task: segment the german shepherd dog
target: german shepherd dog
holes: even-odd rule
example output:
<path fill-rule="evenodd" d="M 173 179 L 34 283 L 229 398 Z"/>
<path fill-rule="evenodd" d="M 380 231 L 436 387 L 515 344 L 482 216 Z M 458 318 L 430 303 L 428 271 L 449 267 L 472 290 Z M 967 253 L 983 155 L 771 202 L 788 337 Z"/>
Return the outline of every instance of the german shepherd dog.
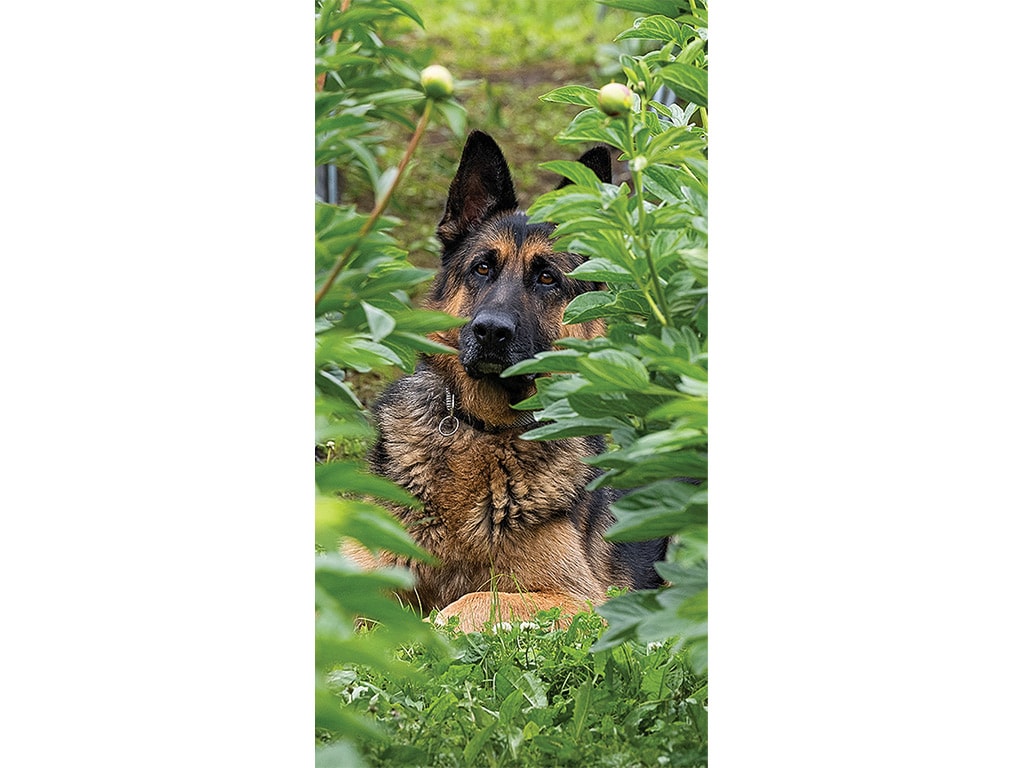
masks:
<path fill-rule="evenodd" d="M 570 616 L 604 600 L 609 587 L 652 588 L 662 584 L 652 565 L 665 556 L 667 539 L 634 543 L 608 543 L 601 534 L 613 521 L 610 491 L 585 489 L 598 472 L 579 460 L 605 449 L 600 436 L 544 441 L 525 441 L 521 436 L 537 424 L 530 413 L 510 408 L 535 392 L 533 376 L 498 377 L 504 369 L 552 347 L 557 338 L 593 338 L 605 330 L 602 321 L 563 325 L 562 312 L 571 298 L 602 286 L 566 276 L 584 260 L 582 256 L 552 250 L 552 225 L 532 222 L 520 211 L 509 169 L 496 142 L 478 130 L 469 135 L 436 233 L 443 247 L 440 268 L 426 306 L 468 319 L 462 328 L 433 334 L 433 339 L 458 350 L 458 355 L 425 354 L 413 375 L 394 382 L 375 403 L 380 438 L 368 456 L 373 470 L 403 486 L 423 502 L 423 510 L 393 510 L 413 539 L 439 561 L 431 566 L 384 552 L 376 556 L 354 547 L 348 553 L 364 566 L 409 565 L 416 579 L 415 590 L 400 597 L 425 613 L 438 608 L 440 621 L 458 615 L 462 631 L 479 631 L 487 622 L 531 618 L 539 610 L 557 607 Z M 610 154 L 606 148 L 595 148 L 579 159 L 603 181 L 611 182 Z"/>

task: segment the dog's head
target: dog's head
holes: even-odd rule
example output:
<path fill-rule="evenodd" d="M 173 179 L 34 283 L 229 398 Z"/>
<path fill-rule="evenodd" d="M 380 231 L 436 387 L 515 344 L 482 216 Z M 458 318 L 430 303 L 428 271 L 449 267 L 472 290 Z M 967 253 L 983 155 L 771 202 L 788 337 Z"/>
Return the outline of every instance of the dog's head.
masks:
<path fill-rule="evenodd" d="M 532 377 L 499 378 L 499 374 L 510 366 L 551 348 L 556 339 L 569 336 L 590 338 L 604 331 L 600 321 L 565 326 L 561 321 L 565 307 L 575 296 L 599 288 L 597 284 L 568 277 L 568 273 L 583 262 L 584 256 L 554 251 L 551 241 L 553 230 L 551 224 L 531 222 L 518 208 L 518 202 L 507 163 L 493 138 L 476 130 L 467 139 L 437 232 L 443 248 L 441 265 L 430 299 L 430 306 L 469 319 L 463 328 L 436 335 L 439 340 L 458 349 L 459 370 L 450 371 L 477 384 L 481 392 L 505 393 L 504 407 L 533 393 Z M 579 158 L 604 182 L 611 182 L 611 162 L 608 150 L 599 146 Z"/>

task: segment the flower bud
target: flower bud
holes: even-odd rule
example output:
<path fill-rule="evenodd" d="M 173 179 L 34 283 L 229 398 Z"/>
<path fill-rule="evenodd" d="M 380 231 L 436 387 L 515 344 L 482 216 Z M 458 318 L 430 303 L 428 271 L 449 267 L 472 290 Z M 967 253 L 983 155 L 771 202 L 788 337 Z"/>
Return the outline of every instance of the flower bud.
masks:
<path fill-rule="evenodd" d="M 640 173 L 647 167 L 648 163 L 647 159 L 643 155 L 639 155 L 629 161 L 629 167 L 632 172 Z"/>
<path fill-rule="evenodd" d="M 598 103 L 601 110 L 607 115 L 615 117 L 631 111 L 633 104 L 633 92 L 625 85 L 612 82 L 601 88 L 598 94 Z"/>
<path fill-rule="evenodd" d="M 427 96 L 433 99 L 442 99 L 451 96 L 454 90 L 454 82 L 451 73 L 443 66 L 434 64 L 423 69 L 420 76 L 420 82 Z"/>

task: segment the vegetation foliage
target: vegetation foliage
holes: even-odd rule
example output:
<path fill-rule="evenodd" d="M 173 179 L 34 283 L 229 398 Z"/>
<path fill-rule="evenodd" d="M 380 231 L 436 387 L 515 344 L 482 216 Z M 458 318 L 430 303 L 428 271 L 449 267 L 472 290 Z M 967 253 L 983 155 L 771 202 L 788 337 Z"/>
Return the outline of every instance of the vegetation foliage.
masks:
<path fill-rule="evenodd" d="M 330 454 L 338 443 L 368 441 L 374 433 L 364 406 L 351 387 L 351 374 L 396 366 L 411 373 L 417 352 L 444 350 L 422 334 L 458 324 L 452 317 L 413 308 L 408 292 L 431 277 L 431 271 L 413 267 L 392 232 L 398 221 L 381 214 L 399 179 L 398 168 L 379 169 L 375 148 L 385 121 L 416 131 L 415 112 L 425 124 L 432 104 L 419 88 L 419 74 L 408 55 L 385 44 L 383 31 L 400 16 L 419 22 L 416 12 L 404 2 L 368 1 L 343 9 L 339 0 L 324 0 L 317 15 L 316 163 L 330 163 L 362 176 L 373 188 L 376 205 L 370 214 L 361 213 L 354 202 L 337 205 L 316 202 L 316 441 Z M 397 569 L 363 572 L 336 552 L 339 538 L 348 535 L 367 546 L 425 558 L 393 517 L 371 499 L 418 503 L 401 488 L 366 472 L 360 461 L 352 458 L 318 464 L 316 474 L 316 542 L 320 553 L 316 561 L 316 727 L 322 732 L 349 736 L 374 734 L 371 724 L 342 707 L 326 685 L 326 673 L 339 665 L 361 663 L 397 676 L 413 670 L 396 660 L 395 651 L 403 642 L 420 642 L 429 647 L 443 643 L 430 627 L 386 597 L 389 591 L 409 586 L 410 574 Z M 437 110 L 458 127 L 464 124 L 464 115 L 453 101 Z M 356 631 L 356 617 L 378 628 L 372 634 Z"/>
<path fill-rule="evenodd" d="M 611 540 L 626 541 L 673 535 L 669 555 L 657 570 L 672 585 L 666 589 L 621 595 L 598 608 L 611 625 L 595 649 L 611 647 L 629 638 L 643 643 L 675 637 L 688 649 L 695 669 L 707 668 L 707 130 L 706 9 L 693 2 L 689 15 L 648 15 L 619 37 L 657 41 L 658 48 L 642 56 L 622 56 L 621 65 L 635 97 L 634 110 L 613 119 L 598 109 L 598 90 L 573 85 L 551 91 L 543 99 L 586 107 L 555 140 L 565 143 L 603 142 L 618 149 L 629 168 L 632 186 L 604 184 L 579 164 L 555 162 L 545 165 L 576 183 L 540 197 L 528 211 L 531 216 L 558 224 L 557 247 L 590 256 L 572 276 L 606 283 L 609 290 L 581 295 L 565 309 L 566 323 L 602 317 L 608 321 L 607 337 L 592 341 L 563 339 L 561 348 L 512 367 L 502 375 L 547 372 L 557 374 L 537 379 L 538 394 L 518 407 L 538 409 L 537 420 L 552 422 L 528 433 L 527 439 L 550 439 L 587 434 L 610 434 L 611 450 L 588 460 L 605 471 L 593 485 L 633 489 L 612 506 L 618 521 L 607 534 Z M 608 4 L 653 11 L 673 9 L 676 3 L 609 0 Z M 655 98 L 665 86 L 689 103 L 664 105 Z"/>
<path fill-rule="evenodd" d="M 422 679 L 396 683 L 383 672 L 366 667 L 340 669 L 330 681 L 348 706 L 374 719 L 388 736 L 366 744 L 366 761 L 375 766 L 495 766 L 499 765 L 686 766 L 705 764 L 707 737 L 706 685 L 669 646 L 656 642 L 644 647 L 630 642 L 611 650 L 592 652 L 592 646 L 605 627 L 595 614 L 579 614 L 565 630 L 552 629 L 543 614 L 538 621 L 499 626 L 492 633 L 452 634 L 450 654 L 415 647 L 406 657 L 425 671 Z"/>
<path fill-rule="evenodd" d="M 316 442 L 325 449 L 316 473 L 316 726 L 328 744 L 318 750 L 317 764 L 444 765 L 508 764 L 699 765 L 706 756 L 707 588 L 707 3 L 678 7 L 674 0 L 607 0 L 606 5 L 643 14 L 635 25 L 618 36 L 620 76 L 636 95 L 632 111 L 614 118 L 600 112 L 596 89 L 573 84 L 548 92 L 538 111 L 565 104 L 579 112 L 554 140 L 565 145 L 604 143 L 614 147 L 628 168 L 629 183 L 603 184 L 581 164 L 559 160 L 541 166 L 575 183 L 540 197 L 528 213 L 558 225 L 558 246 L 590 257 L 573 275 L 605 283 L 608 290 L 581 296 L 565 310 L 568 323 L 604 317 L 608 335 L 593 341 L 570 340 L 506 373 L 542 372 L 537 395 L 521 405 L 547 423 L 529 433 L 530 440 L 604 433 L 610 450 L 590 460 L 605 472 L 595 483 L 629 490 L 613 507 L 618 520 L 608 537 L 625 541 L 672 535 L 673 543 L 659 571 L 671 587 L 618 595 L 598 608 L 608 627 L 593 615 L 578 617 L 566 631 L 553 629 L 539 616 L 537 626 L 449 638 L 387 598 L 388 592 L 408 586 L 408 574 L 400 570 L 361 572 L 336 552 L 339 536 L 415 557 L 427 558 L 375 499 L 417 505 L 405 491 L 367 473 L 357 457 L 374 433 L 352 377 L 397 369 L 411 371 L 419 351 L 443 351 L 423 334 L 462 322 L 446 315 L 417 309 L 411 297 L 433 272 L 413 265 L 394 231 L 400 222 L 385 213 L 429 121 L 440 116 L 461 145 L 467 114 L 453 99 L 428 99 L 418 83 L 423 56 L 385 42 L 423 20 L 405 0 L 324 0 L 316 11 L 316 163 L 339 165 L 352 181 L 339 205 L 316 203 Z M 397 163 L 384 137 L 412 134 Z M 357 615 L 373 630 L 356 629 Z"/>

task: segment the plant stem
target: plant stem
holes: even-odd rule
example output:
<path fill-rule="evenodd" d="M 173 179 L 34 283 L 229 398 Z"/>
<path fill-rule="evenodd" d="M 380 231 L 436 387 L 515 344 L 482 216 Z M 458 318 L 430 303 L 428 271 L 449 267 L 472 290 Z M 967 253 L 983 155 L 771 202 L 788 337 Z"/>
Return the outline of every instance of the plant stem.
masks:
<path fill-rule="evenodd" d="M 325 71 L 318 76 L 316 90 L 318 92 L 322 92 L 325 86 L 327 72 Z M 335 44 L 340 40 L 341 32 L 341 28 L 337 28 L 332 34 L 332 39 Z M 351 0 L 343 0 L 339 12 L 340 13 L 345 12 L 350 7 Z"/>
<path fill-rule="evenodd" d="M 372 211 L 353 242 L 337 260 L 320 289 L 316 292 L 315 307 L 323 299 L 350 258 L 363 239 L 371 230 L 386 208 L 427 126 L 433 105 L 433 99 L 428 98 L 425 105 L 424 110 L 402 158 L 399 163 L 396 173 L 389 186 Z"/>
<path fill-rule="evenodd" d="M 635 161 L 639 154 L 637 148 L 635 135 L 633 129 L 633 114 L 631 110 L 627 116 L 627 129 L 629 134 L 630 148 L 630 170 L 634 186 L 638 208 L 638 227 L 640 239 L 640 246 L 644 253 L 650 273 L 654 296 L 645 287 L 644 292 L 658 321 L 663 327 L 669 325 L 664 309 L 667 310 L 667 303 L 662 290 L 650 247 L 646 229 L 646 216 L 643 187 L 643 170 L 636 167 Z M 641 97 L 641 110 L 645 109 L 645 102 Z"/>

